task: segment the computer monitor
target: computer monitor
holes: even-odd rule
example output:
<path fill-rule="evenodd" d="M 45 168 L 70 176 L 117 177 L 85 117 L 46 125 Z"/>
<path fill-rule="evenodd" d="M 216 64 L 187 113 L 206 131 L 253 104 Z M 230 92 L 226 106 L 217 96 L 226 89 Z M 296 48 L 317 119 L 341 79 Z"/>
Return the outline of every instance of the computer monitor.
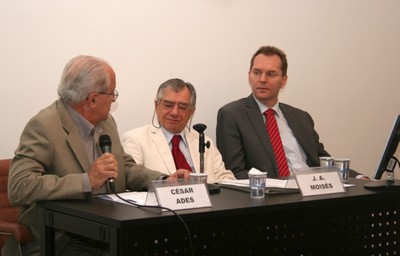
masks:
<path fill-rule="evenodd" d="M 388 139 L 384 150 L 375 174 L 375 179 L 382 179 L 383 173 L 387 172 L 386 180 L 377 181 L 368 183 L 364 185 L 366 188 L 380 190 L 396 189 L 400 189 L 400 181 L 393 180 L 393 171 L 395 168 L 396 164 L 399 164 L 397 159 L 394 155 L 398 147 L 400 139 L 400 113 L 395 119 L 391 132 Z"/>
<path fill-rule="evenodd" d="M 398 147 L 399 142 L 400 138 L 400 115 L 398 115 L 394 122 L 392 130 L 389 137 L 385 148 L 379 164 L 376 171 L 375 175 L 375 179 L 381 179 L 381 178 L 383 174 L 386 170 L 393 171 L 394 168 L 396 164 L 395 159 L 393 159 L 395 153 Z"/>

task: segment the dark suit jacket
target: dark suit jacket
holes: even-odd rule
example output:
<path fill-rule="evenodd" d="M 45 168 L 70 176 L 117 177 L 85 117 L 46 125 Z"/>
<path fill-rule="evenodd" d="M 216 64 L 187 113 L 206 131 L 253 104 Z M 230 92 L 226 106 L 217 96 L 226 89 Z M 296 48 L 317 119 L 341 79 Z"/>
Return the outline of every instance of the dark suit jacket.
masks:
<path fill-rule="evenodd" d="M 219 109 L 218 113 L 216 134 L 217 138 L 217 146 L 221 153 L 227 169 L 232 170 L 238 179 L 244 179 L 248 178 L 248 171 L 253 167 L 268 173 L 268 178 L 273 178 L 278 176 L 278 168 L 272 146 L 266 130 L 266 126 L 259 108 L 252 94 L 246 98 L 243 98 L 228 104 Z M 324 148 L 323 144 L 319 142 L 319 136 L 314 129 L 314 123 L 312 118 L 308 113 L 304 111 L 286 104 L 280 103 L 279 106 L 282 111 L 289 126 L 305 153 L 307 158 L 307 165 L 311 167 L 315 167 L 320 165 L 319 156 L 329 156 L 329 154 Z"/>

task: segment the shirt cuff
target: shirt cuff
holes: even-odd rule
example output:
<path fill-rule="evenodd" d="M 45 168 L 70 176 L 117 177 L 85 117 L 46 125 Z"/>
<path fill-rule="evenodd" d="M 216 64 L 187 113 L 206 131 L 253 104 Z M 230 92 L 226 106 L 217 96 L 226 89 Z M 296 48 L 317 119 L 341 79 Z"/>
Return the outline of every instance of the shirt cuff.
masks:
<path fill-rule="evenodd" d="M 162 175 L 158 177 L 157 180 L 165 180 L 170 176 L 164 175 Z"/>
<path fill-rule="evenodd" d="M 83 188 L 83 192 L 86 193 L 91 193 L 92 191 L 91 185 L 89 179 L 88 175 L 89 174 L 85 173 L 84 172 L 82 182 Z"/>

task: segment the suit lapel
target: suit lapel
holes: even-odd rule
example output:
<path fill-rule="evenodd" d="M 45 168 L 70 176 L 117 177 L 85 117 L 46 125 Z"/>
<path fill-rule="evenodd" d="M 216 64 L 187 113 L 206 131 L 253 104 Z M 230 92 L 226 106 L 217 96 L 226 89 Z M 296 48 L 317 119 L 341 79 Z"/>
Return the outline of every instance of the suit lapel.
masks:
<path fill-rule="evenodd" d="M 190 132 L 188 128 L 186 127 L 184 131 L 185 137 L 188 144 L 188 146 L 190 153 L 191 159 L 193 163 L 195 171 L 199 173 L 200 171 L 200 158 L 199 145 L 199 141 L 196 136 L 198 136 L 200 135 L 196 132 Z"/>
<path fill-rule="evenodd" d="M 258 106 L 252 95 L 251 95 L 247 98 L 246 105 L 246 112 L 249 118 L 250 122 L 254 129 L 261 142 L 264 147 L 265 151 L 268 156 L 273 156 L 274 154 L 270 139 L 268 135 L 266 130 L 266 126 L 263 119 Z M 275 162 L 275 158 L 274 161 L 272 162 Z"/>
<path fill-rule="evenodd" d="M 63 127 L 68 134 L 67 141 L 72 151 L 82 168 L 83 172 L 90 169 L 90 165 L 85 148 L 82 142 L 82 137 L 79 132 L 75 127 L 72 120 L 65 107 L 63 102 L 59 99 L 57 102 L 57 109 L 59 113 L 62 124 Z"/>
<path fill-rule="evenodd" d="M 255 101 L 252 94 L 247 97 L 246 104 L 246 111 L 250 121 L 263 147 L 264 151 L 259 153 L 261 157 L 266 157 L 270 159 L 270 161 L 274 167 L 274 171 L 276 172 L 276 175 L 278 175 L 278 168 L 275 156 L 269 136 L 266 129 L 266 125 L 256 101 Z"/>
<path fill-rule="evenodd" d="M 284 104 L 280 103 L 279 106 L 287 122 L 295 137 L 300 143 L 300 144 L 304 144 L 302 142 L 304 141 L 303 138 L 301 131 L 301 129 L 299 126 L 300 123 L 298 119 L 297 121 L 297 115 L 289 108 Z"/>
<path fill-rule="evenodd" d="M 283 113 L 288 124 L 294 135 L 294 136 L 307 155 L 309 155 L 309 150 L 308 146 L 309 144 L 305 138 L 304 137 L 304 132 L 302 132 L 301 124 L 301 120 L 298 119 L 298 117 L 295 112 L 284 104 L 280 103 L 280 107 Z"/>
<path fill-rule="evenodd" d="M 293 134 L 300 146 L 304 151 L 305 155 L 306 153 L 307 160 L 306 160 L 308 165 L 315 165 L 315 163 L 319 163 L 319 159 L 315 157 L 315 153 L 313 153 L 312 147 L 313 147 L 311 143 L 313 143 L 311 139 L 306 137 L 306 135 L 304 131 L 304 127 L 302 125 L 303 122 L 299 117 L 294 110 L 285 104 L 281 103 L 280 102 L 280 107 L 291 130 L 292 130 Z"/>
<path fill-rule="evenodd" d="M 69 133 L 67 140 L 73 152 L 73 153 L 78 160 L 79 163 L 84 171 L 86 171 L 90 169 L 90 164 L 89 160 L 87 156 L 88 153 L 86 151 L 84 146 L 82 142 L 82 137 L 77 130 L 77 129 L 73 128 Z"/>
<path fill-rule="evenodd" d="M 155 147 L 159 154 L 159 158 L 161 158 L 157 161 L 163 161 L 164 164 L 167 168 L 170 174 L 174 173 L 176 170 L 175 164 L 172 155 L 171 151 L 164 135 L 161 128 L 156 128 L 152 126 L 150 126 L 150 134 L 149 134 L 152 141 L 155 145 Z"/>

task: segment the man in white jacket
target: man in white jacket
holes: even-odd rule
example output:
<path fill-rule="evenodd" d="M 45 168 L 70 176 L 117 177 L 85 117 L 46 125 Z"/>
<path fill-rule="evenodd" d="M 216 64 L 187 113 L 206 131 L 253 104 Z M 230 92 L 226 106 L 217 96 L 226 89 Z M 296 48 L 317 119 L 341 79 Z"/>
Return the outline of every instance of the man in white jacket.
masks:
<path fill-rule="evenodd" d="M 148 168 L 152 169 L 156 169 L 168 175 L 173 174 L 178 168 L 175 163 L 172 151 L 172 138 L 176 135 L 180 135 L 181 139 L 179 143 L 179 147 L 187 162 L 188 166 L 186 169 L 190 169 L 194 172 L 200 172 L 199 132 L 191 130 L 188 124 L 194 114 L 196 101 L 196 92 L 193 85 L 180 79 L 174 78 L 167 81 L 160 85 L 155 100 L 155 121 L 153 116 L 152 124 L 130 130 L 124 133 L 122 137 L 122 144 L 126 152 L 132 156 L 138 165 L 143 165 Z M 204 172 L 208 174 L 207 183 L 217 183 L 224 179 L 236 179 L 231 171 L 226 169 L 220 153 L 214 143 L 210 138 L 205 136 L 205 142 L 210 141 L 210 147 L 205 149 L 204 156 Z"/>

